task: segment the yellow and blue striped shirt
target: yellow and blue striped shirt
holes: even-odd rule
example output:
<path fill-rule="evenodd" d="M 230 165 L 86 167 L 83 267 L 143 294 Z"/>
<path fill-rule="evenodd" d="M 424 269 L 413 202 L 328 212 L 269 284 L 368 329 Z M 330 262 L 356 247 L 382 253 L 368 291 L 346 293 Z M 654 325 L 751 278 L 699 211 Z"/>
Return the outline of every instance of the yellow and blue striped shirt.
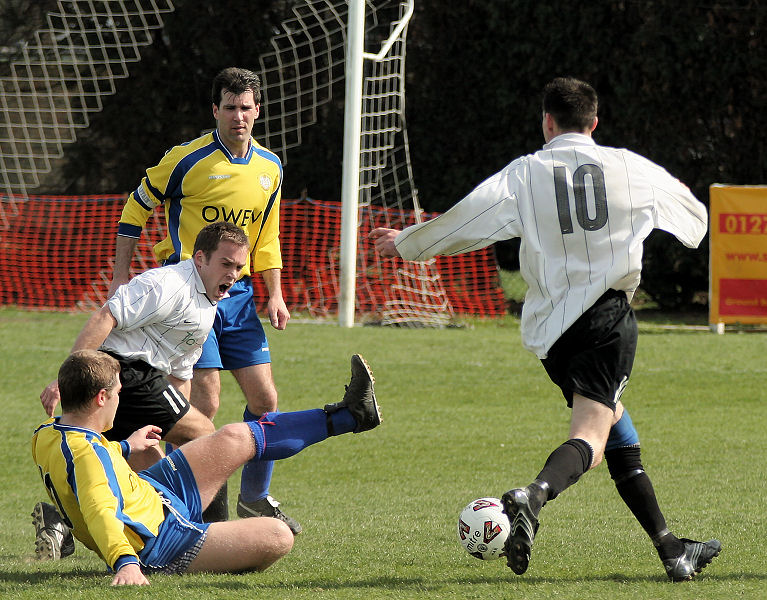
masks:
<path fill-rule="evenodd" d="M 164 519 L 163 503 L 157 491 L 131 469 L 124 457 L 130 452 L 127 442 L 112 442 L 93 430 L 60 424 L 57 416 L 43 423 L 35 430 L 32 440 L 32 455 L 51 499 L 63 514 L 75 537 L 87 547 L 95 552 L 115 571 L 125 564 L 138 562 L 138 555 L 148 539 L 156 536 Z"/>
<path fill-rule="evenodd" d="M 159 264 L 172 264 L 191 257 L 196 236 L 205 225 L 218 221 L 228 221 L 240 226 L 249 237 L 251 250 L 250 259 L 241 273 L 247 275 L 269 269 L 282 267 L 279 239 L 279 208 L 282 179 L 282 165 L 278 157 L 252 139 L 246 158 L 235 158 L 220 140 L 218 132 L 214 131 L 192 141 L 172 148 L 156 166 L 150 167 L 138 188 L 131 193 L 123 210 L 118 229 L 118 235 L 137 238 L 156 207 L 164 204 L 167 229 L 167 236 L 153 248 Z"/>

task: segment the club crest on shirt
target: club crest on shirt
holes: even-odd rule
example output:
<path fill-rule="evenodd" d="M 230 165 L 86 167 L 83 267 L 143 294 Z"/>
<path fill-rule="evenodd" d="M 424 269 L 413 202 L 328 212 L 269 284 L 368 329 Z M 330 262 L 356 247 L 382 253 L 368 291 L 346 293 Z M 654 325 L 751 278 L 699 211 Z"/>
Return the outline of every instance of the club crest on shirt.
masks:
<path fill-rule="evenodd" d="M 272 185 L 272 181 L 270 176 L 268 174 L 264 173 L 265 174 L 261 174 L 259 178 L 259 182 L 262 188 L 266 191 L 270 189 Z"/>

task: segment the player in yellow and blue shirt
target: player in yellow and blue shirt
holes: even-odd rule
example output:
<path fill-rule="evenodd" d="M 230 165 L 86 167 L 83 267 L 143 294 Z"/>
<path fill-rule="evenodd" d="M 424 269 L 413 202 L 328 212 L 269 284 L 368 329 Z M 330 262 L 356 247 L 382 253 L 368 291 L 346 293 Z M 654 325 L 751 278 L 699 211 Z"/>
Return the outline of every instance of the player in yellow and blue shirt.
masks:
<path fill-rule="evenodd" d="M 74 351 L 63 363 L 58 374 L 62 415 L 46 421 L 35 430 L 32 440 L 32 455 L 49 496 L 68 529 L 87 547 L 97 553 L 115 573 L 112 584 L 148 584 L 145 573 L 232 572 L 264 569 L 289 552 L 293 544 L 293 533 L 283 521 L 273 518 L 249 518 L 228 522 L 203 523 L 202 512 L 228 477 L 243 464 L 287 458 L 331 436 L 371 430 L 381 423 L 371 370 L 362 357 L 354 355 L 351 362 L 352 376 L 342 400 L 317 409 L 264 415 L 262 420 L 226 425 L 213 434 L 192 440 L 140 473 L 133 472 L 126 459 L 130 454 L 151 451 L 158 445 L 160 428 L 149 424 L 120 442 L 108 440 L 102 433 L 111 429 L 120 400 L 120 362 L 102 351 L 89 349 Z"/>
<path fill-rule="evenodd" d="M 59 423 L 59 416 L 39 426 L 33 437 L 33 458 L 40 467 L 47 490 L 56 492 L 52 496 L 67 517 L 67 524 L 85 546 L 94 551 L 116 572 L 126 562 L 138 562 L 137 553 L 144 548 L 144 540 L 157 534 L 164 517 L 162 501 L 153 488 L 130 469 L 127 462 L 118 458 L 127 458 L 131 452 L 128 441 L 115 442 L 107 440 L 103 435 L 89 429 Z M 80 501 L 85 497 L 89 498 L 87 502 Z"/>
<path fill-rule="evenodd" d="M 189 142 L 172 148 L 157 165 L 150 168 L 138 188 L 131 193 L 123 211 L 118 228 L 118 235 L 138 239 L 145 224 L 156 207 L 164 205 L 168 235 L 153 248 L 158 263 L 176 263 L 191 256 L 196 236 L 205 225 L 219 221 L 231 222 L 243 228 L 251 241 L 251 255 L 242 275 L 282 267 L 279 240 L 279 207 L 282 177 L 282 166 L 279 158 L 252 139 L 244 157 L 235 157 L 225 145 L 217 130 Z"/>
<path fill-rule="evenodd" d="M 269 346 L 254 303 L 251 276 L 259 272 L 269 293 L 266 311 L 271 325 L 278 330 L 284 329 L 290 316 L 282 295 L 280 279 L 279 207 L 283 174 L 280 159 L 251 138 L 252 127 L 260 111 L 260 83 L 257 75 L 244 69 L 226 68 L 215 77 L 212 90 L 212 110 L 217 125 L 215 131 L 171 149 L 156 166 L 150 167 L 137 189 L 130 194 L 119 223 L 114 272 L 109 295 L 129 279 L 131 259 L 143 227 L 157 206 L 164 206 L 168 235 L 153 248 L 156 258 L 161 264 L 171 264 L 188 258 L 194 239 L 201 228 L 211 222 L 223 220 L 234 223 L 245 230 L 251 242 L 251 252 L 242 277 L 229 292 L 230 297 L 219 303 L 213 328 L 195 368 L 190 402 L 211 420 L 218 410 L 220 386 L 219 369 L 231 370 L 246 398 L 245 420 L 256 420 L 266 413 L 277 410 L 277 393 L 272 376 Z M 265 462 L 248 466 L 243 470 L 238 510 L 240 516 L 268 515 L 282 518 L 296 534 L 302 530 L 299 523 L 281 512 L 269 494 L 273 464 Z M 217 514 L 207 514 L 210 519 L 226 519 L 226 497 L 223 489 Z"/>

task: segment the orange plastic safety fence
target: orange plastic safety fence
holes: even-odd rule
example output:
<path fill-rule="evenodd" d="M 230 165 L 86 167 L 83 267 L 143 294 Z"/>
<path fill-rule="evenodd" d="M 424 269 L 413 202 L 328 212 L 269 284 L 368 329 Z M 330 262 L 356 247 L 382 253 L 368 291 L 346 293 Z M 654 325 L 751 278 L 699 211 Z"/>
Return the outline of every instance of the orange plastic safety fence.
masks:
<path fill-rule="evenodd" d="M 111 276 L 117 223 L 125 200 L 125 196 L 41 196 L 0 200 L 0 304 L 43 310 L 89 310 L 104 303 Z M 341 205 L 333 202 L 282 200 L 280 216 L 281 241 L 283 260 L 282 281 L 285 300 L 291 310 L 306 311 L 315 316 L 331 315 L 337 311 Z M 488 248 L 460 256 L 437 258 L 436 268 L 454 313 L 497 317 L 506 312 L 493 249 Z M 391 300 L 395 269 L 402 266 L 402 260 L 378 260 L 367 240 L 368 224 L 383 220 L 369 214 L 360 219 L 359 254 L 357 280 L 357 313 L 378 314 L 387 300 Z M 133 265 L 134 273 L 157 266 L 150 250 L 164 235 L 164 216 L 159 208 L 147 224 L 138 246 Z M 257 275 L 254 279 L 256 300 L 262 308 L 266 303 L 268 293 Z M 382 211 L 378 208 L 364 207 L 362 211 Z"/>

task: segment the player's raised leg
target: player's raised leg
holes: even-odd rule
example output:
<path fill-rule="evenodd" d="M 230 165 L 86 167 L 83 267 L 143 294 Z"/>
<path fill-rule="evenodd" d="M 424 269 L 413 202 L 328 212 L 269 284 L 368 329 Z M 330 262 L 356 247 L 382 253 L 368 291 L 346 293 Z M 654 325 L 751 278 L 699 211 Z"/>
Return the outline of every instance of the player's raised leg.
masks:
<path fill-rule="evenodd" d="M 340 402 L 329 404 L 323 409 L 281 413 L 267 413 L 259 420 L 225 425 L 210 436 L 196 439 L 180 448 L 195 475 L 203 509 L 207 507 L 222 485 L 240 465 L 262 461 L 273 461 L 293 456 L 308 446 L 324 440 L 329 436 L 370 430 L 381 423 L 381 416 L 374 390 L 374 378 L 368 365 L 360 355 L 353 355 L 351 362 L 351 379 Z"/>

